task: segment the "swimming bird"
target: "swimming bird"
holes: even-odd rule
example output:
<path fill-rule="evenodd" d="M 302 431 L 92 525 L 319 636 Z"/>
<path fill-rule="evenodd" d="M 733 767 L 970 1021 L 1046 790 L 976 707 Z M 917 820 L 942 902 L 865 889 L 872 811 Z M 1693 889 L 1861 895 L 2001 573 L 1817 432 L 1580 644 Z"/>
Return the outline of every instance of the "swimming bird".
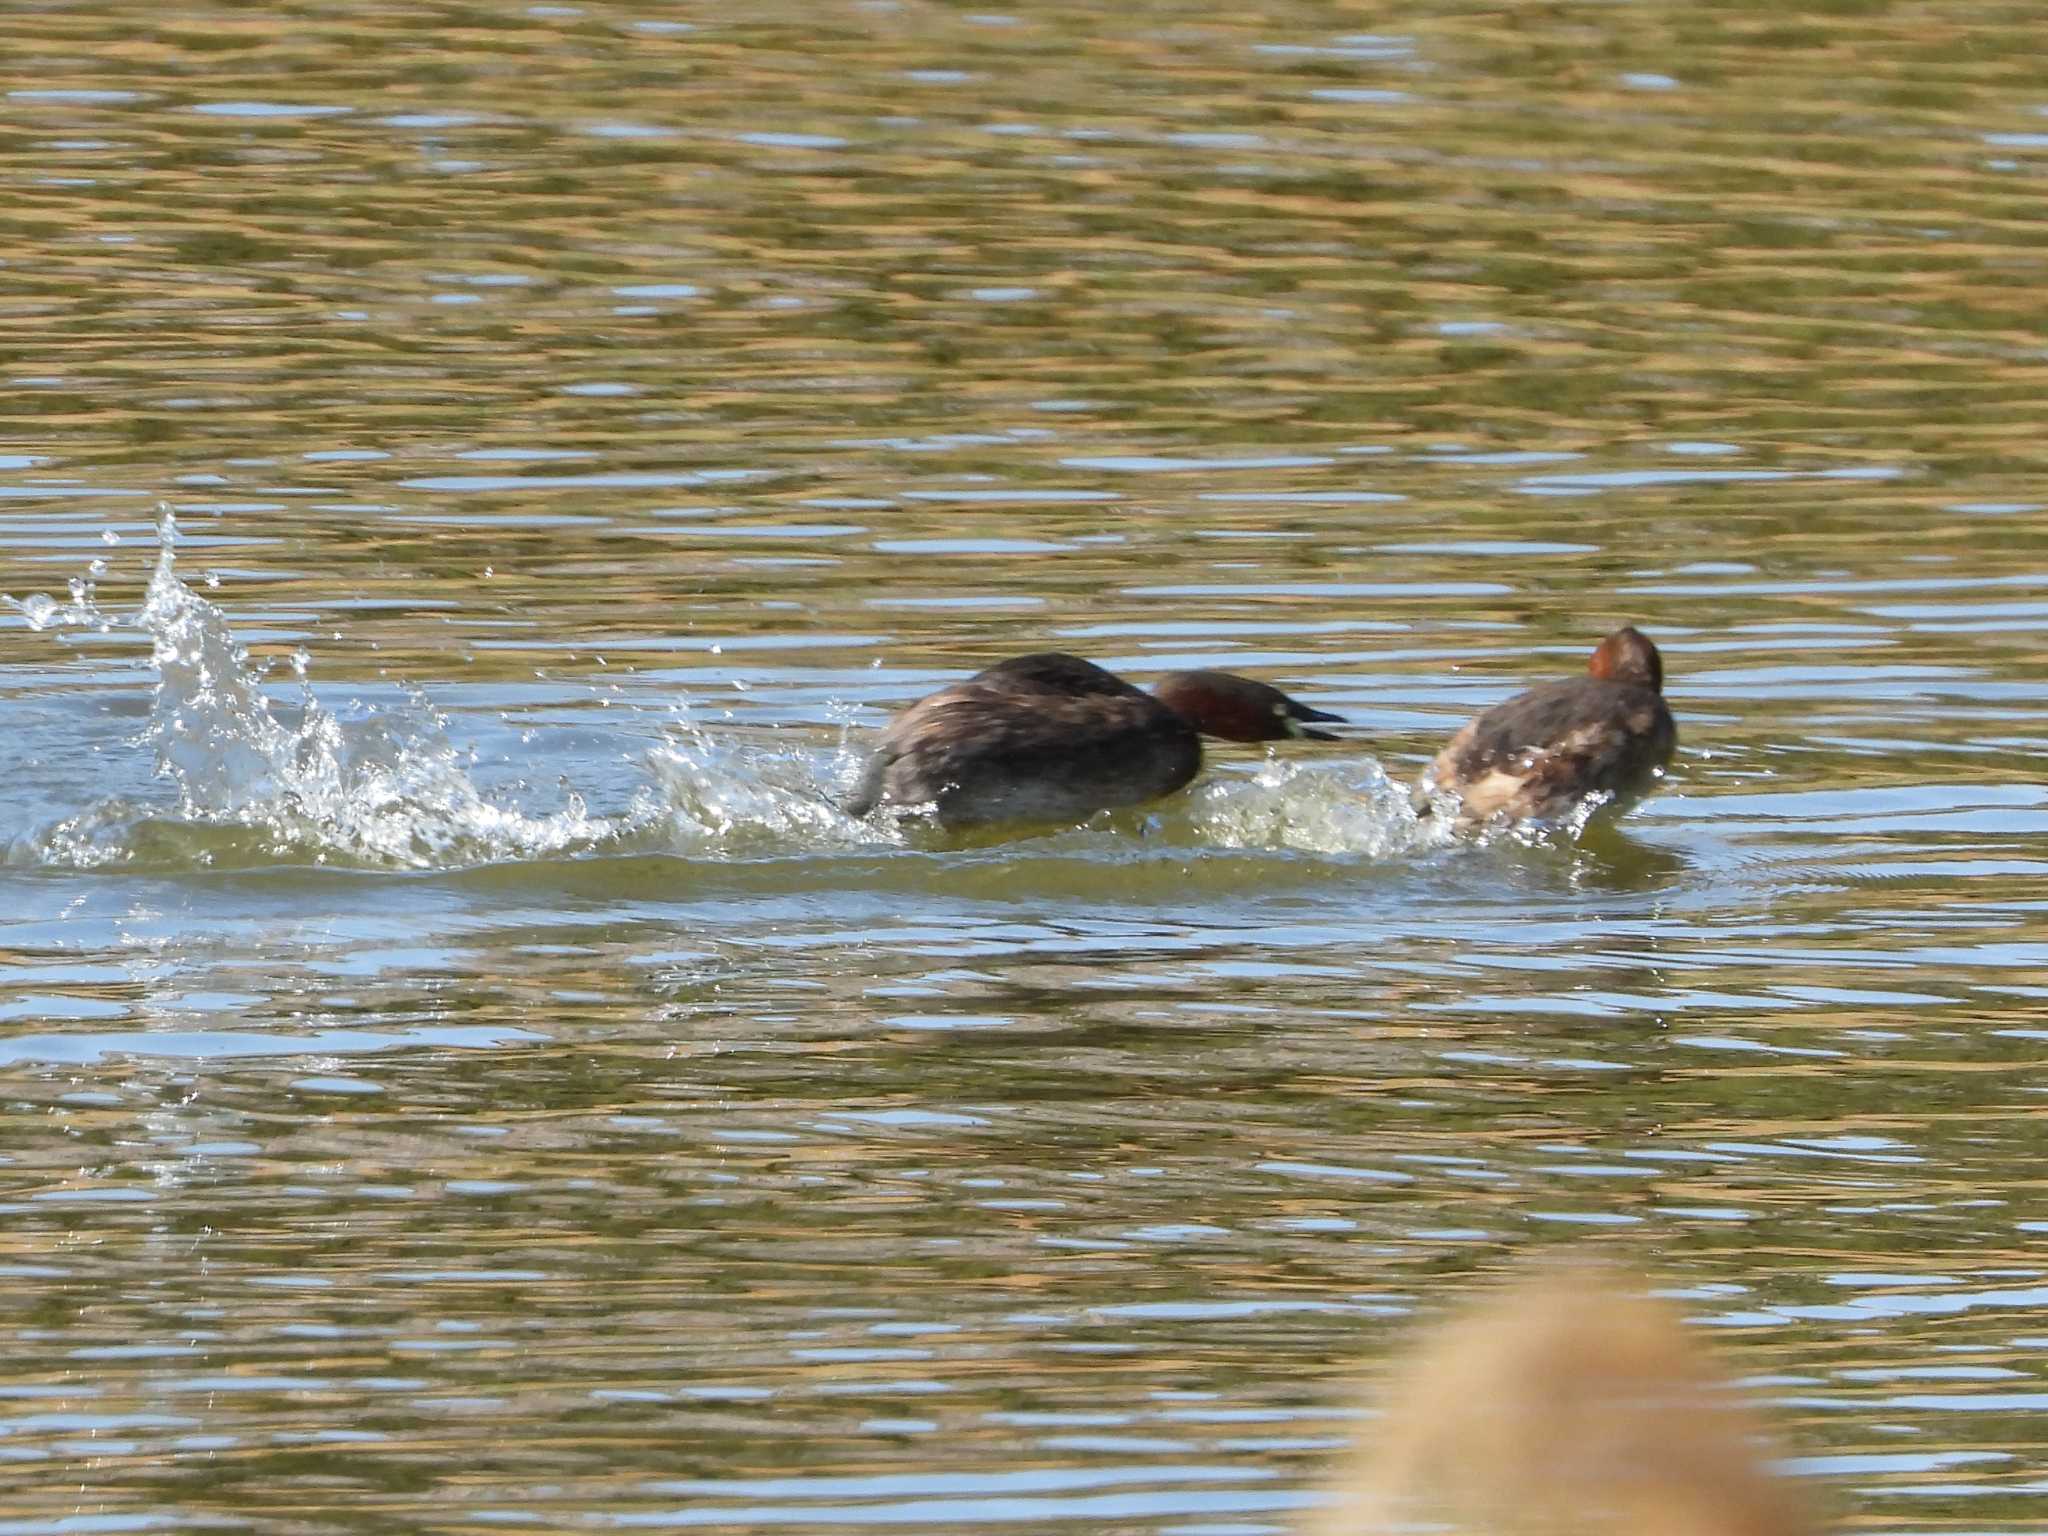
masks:
<path fill-rule="evenodd" d="M 1530 1268 L 1494 1294 L 1426 1333 L 1394 1372 L 1369 1435 L 1332 1480 L 1330 1502 L 1303 1522 L 1300 1536 L 1380 1536 L 1428 1529 L 1468 1536 L 1818 1536 L 1823 1510 L 1779 1470 L 1755 1413 L 1734 1394 L 1728 1373 L 1669 1303 L 1649 1298 L 1644 1278 L 1602 1266 L 1554 1263 Z"/>
<path fill-rule="evenodd" d="M 1416 799 L 1420 810 L 1446 796 L 1455 797 L 1459 826 L 1562 817 L 1597 794 L 1624 805 L 1643 794 L 1671 758 L 1676 744 L 1676 725 L 1662 696 L 1663 668 L 1657 646 L 1631 626 L 1612 631 L 1592 654 L 1584 677 L 1540 685 L 1484 712 L 1458 732 L 1425 773 Z"/>
<path fill-rule="evenodd" d="M 1270 685 L 1216 670 L 1169 673 L 1148 693 L 1100 667 L 1072 655 L 1050 651 L 1006 660 L 928 696 L 903 711 L 885 729 L 844 809 L 863 817 L 880 805 L 933 806 L 938 821 L 950 828 L 999 821 L 1075 821 L 1105 809 L 1137 805 L 1183 789 L 1202 767 L 1201 735 L 1239 742 L 1337 738 L 1310 725 L 1340 718 L 1302 704 Z"/>

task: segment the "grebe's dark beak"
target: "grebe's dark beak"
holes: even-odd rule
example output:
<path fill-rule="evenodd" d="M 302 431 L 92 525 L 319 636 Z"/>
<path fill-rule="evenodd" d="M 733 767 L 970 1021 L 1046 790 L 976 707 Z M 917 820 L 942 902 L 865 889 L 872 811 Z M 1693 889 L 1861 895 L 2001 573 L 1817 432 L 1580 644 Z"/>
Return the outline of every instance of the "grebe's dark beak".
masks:
<path fill-rule="evenodd" d="M 1338 741 L 1344 738 L 1330 732 L 1313 729 L 1302 722 L 1319 722 L 1344 723 L 1341 716 L 1312 708 L 1290 698 L 1287 702 L 1286 721 L 1289 734 L 1297 738 L 1321 741 Z"/>

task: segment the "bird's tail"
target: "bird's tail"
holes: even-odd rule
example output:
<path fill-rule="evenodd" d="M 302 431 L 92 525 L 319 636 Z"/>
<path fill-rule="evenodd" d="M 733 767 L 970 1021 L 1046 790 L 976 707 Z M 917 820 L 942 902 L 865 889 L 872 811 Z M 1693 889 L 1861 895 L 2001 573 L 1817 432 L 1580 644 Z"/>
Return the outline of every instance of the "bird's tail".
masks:
<path fill-rule="evenodd" d="M 1808 1502 L 1772 1467 L 1756 1421 L 1714 1359 L 1686 1333 L 1673 1308 L 1645 1297 L 1643 1286 L 1602 1269 L 1573 1264 L 1528 1273 L 1423 1337 L 1397 1370 L 1363 1445 L 1336 1481 L 1331 1502 L 1306 1522 L 1306 1536 L 1354 1536 L 1429 1528 L 1477 1536 L 1812 1536 L 1820 1527 Z"/>

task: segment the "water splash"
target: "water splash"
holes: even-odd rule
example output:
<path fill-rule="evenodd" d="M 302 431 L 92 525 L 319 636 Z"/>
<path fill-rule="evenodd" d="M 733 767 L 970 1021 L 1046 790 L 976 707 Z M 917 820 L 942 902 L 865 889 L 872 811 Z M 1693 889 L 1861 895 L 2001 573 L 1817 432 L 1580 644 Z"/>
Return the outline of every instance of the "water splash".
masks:
<path fill-rule="evenodd" d="M 72 577 L 68 584 L 69 601 L 61 603 L 47 594 L 37 593 L 22 599 L 0 595 L 0 603 L 22 614 L 29 628 L 34 631 L 64 628 L 88 628 L 100 633 L 112 632 L 118 621 L 101 610 L 97 604 L 95 583 L 85 577 Z M 94 560 L 91 568 L 94 575 L 103 573 L 104 561 Z"/>
<path fill-rule="evenodd" d="M 160 508 L 160 552 L 141 607 L 128 616 L 101 607 L 91 573 L 70 581 L 66 601 L 41 594 L 7 601 L 36 630 L 137 630 L 149 637 L 155 674 L 150 721 L 137 744 L 153 751 L 157 777 L 175 791 L 171 802 L 106 798 L 11 845 L 10 860 L 80 867 L 241 868 L 287 863 L 426 870 L 599 854 L 661 853 L 720 860 L 905 848 L 939 852 L 1002 842 L 1058 859 L 1148 857 L 1177 847 L 1300 853 L 1380 861 L 1419 857 L 1461 843 L 1528 842 L 1529 827 L 1460 835 L 1441 807 L 1415 810 L 1409 792 L 1370 757 L 1272 759 L 1252 774 L 1216 769 L 1189 793 L 1135 812 L 1102 815 L 1076 828 L 997 828 L 950 834 L 911 814 L 854 820 L 838 807 L 860 755 L 843 738 L 830 748 L 784 733 L 709 732 L 684 719 L 646 758 L 647 782 L 617 815 L 593 814 L 572 791 L 564 809 L 538 814 L 479 788 L 443 714 L 418 691 L 401 703 L 330 710 L 313 692 L 304 651 L 293 656 L 297 700 L 268 686 L 270 668 L 251 659 L 220 609 L 178 576 L 175 514 Z M 1594 807 L 1590 803 L 1561 827 L 1540 829 L 1540 841 L 1576 844 Z"/>
<path fill-rule="evenodd" d="M 1316 761 L 1271 759 L 1252 775 L 1213 771 L 1186 794 L 1147 807 L 1101 813 L 1076 826 L 1019 824 L 945 830 L 911 806 L 857 820 L 840 810 L 838 800 L 857 774 L 860 752 L 843 743 L 834 754 L 793 748 L 780 741 L 738 740 L 687 728 L 648 758 L 656 786 L 635 807 L 636 844 L 689 855 L 746 856 L 778 853 L 899 847 L 938 852 L 1010 847 L 1054 858 L 1152 857 L 1172 848 L 1294 852 L 1374 860 L 1408 859 L 1476 840 L 1458 835 L 1452 820 L 1412 807 L 1410 791 L 1370 756 Z"/>
<path fill-rule="evenodd" d="M 593 849 L 617 830 L 611 821 L 590 815 L 573 794 L 565 811 L 536 816 L 489 799 L 472 780 L 440 714 L 419 694 L 402 708 L 340 719 L 314 697 L 303 652 L 293 659 L 300 692 L 296 724 L 288 724 L 265 687 L 267 668 L 253 663 L 220 609 L 187 586 L 176 573 L 176 516 L 160 508 L 160 553 L 142 605 L 132 617 L 110 615 L 98 605 L 91 583 L 74 579 L 66 604 L 39 594 L 11 603 L 35 629 L 136 627 L 150 637 L 156 680 L 144 743 L 155 747 L 157 775 L 175 788 L 173 806 L 108 799 L 29 838 L 26 854 L 36 861 L 83 867 L 165 861 L 202 865 L 295 861 L 403 868 L 437 868 Z"/>
<path fill-rule="evenodd" d="M 770 744 L 715 737 L 688 725 L 647 758 L 656 785 L 637 801 L 633 818 L 640 839 L 659 838 L 669 851 L 687 854 L 745 855 L 777 852 L 901 846 L 905 841 L 901 827 L 884 817 L 869 821 L 852 818 L 838 807 L 838 786 L 852 775 L 843 749 L 822 763 L 816 753 Z"/>
<path fill-rule="evenodd" d="M 1271 760 L 1250 777 L 1214 777 L 1199 785 L 1188 798 L 1185 815 L 1186 830 L 1195 841 L 1231 849 L 1279 849 L 1383 859 L 1410 857 L 1448 846 L 1453 840 L 1449 827 L 1439 819 L 1414 809 L 1408 787 L 1390 778 L 1376 758 L 1331 761 Z"/>

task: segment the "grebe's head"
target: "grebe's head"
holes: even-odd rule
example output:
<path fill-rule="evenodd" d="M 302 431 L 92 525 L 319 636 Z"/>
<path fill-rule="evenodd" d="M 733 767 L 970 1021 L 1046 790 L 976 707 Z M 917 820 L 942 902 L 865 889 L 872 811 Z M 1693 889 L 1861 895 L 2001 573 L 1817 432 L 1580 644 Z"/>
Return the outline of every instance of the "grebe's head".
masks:
<path fill-rule="evenodd" d="M 1332 734 L 1310 728 L 1305 722 L 1338 722 L 1341 717 L 1306 706 L 1267 684 L 1220 671 L 1200 670 L 1168 674 L 1155 685 L 1153 694 L 1201 734 L 1232 741 L 1253 742 L 1298 738 L 1330 741 L 1340 739 Z"/>
<path fill-rule="evenodd" d="M 1663 679 L 1661 656 L 1657 648 L 1647 637 L 1631 626 L 1624 626 L 1610 633 L 1595 651 L 1588 662 L 1588 672 L 1593 678 L 1661 691 Z"/>

